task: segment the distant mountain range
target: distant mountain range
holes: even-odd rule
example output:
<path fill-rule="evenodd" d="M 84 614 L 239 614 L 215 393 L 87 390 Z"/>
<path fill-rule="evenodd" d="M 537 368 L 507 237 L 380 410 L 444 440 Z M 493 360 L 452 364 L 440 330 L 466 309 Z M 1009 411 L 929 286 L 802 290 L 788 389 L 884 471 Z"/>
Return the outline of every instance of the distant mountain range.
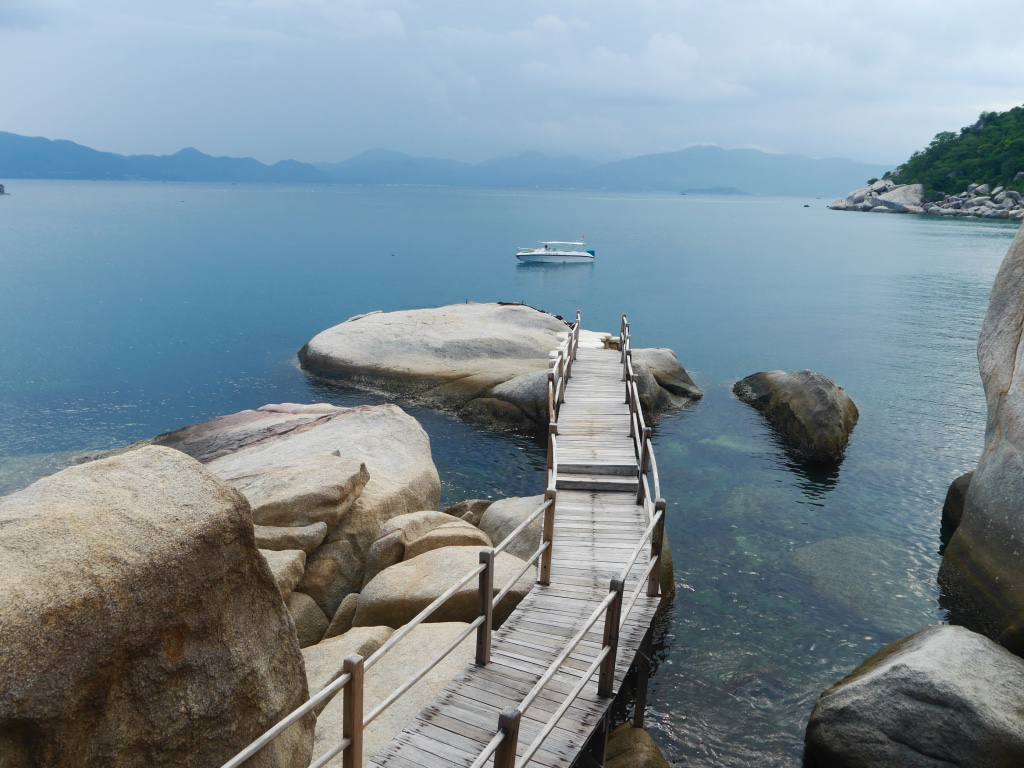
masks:
<path fill-rule="evenodd" d="M 390 150 L 370 150 L 343 161 L 312 164 L 289 160 L 268 165 L 251 158 L 213 157 L 191 147 L 169 155 L 123 155 L 99 151 L 71 142 L 0 132 L 0 178 L 246 182 L 433 185 L 472 187 L 572 189 L 599 190 L 814 195 L 833 195 L 863 184 L 869 178 L 881 175 L 887 167 L 837 158 L 817 159 L 796 155 L 772 154 L 755 150 L 697 146 L 669 153 L 643 155 L 625 160 L 603 163 L 573 156 L 555 156 L 532 152 L 473 164 L 447 159 L 418 157 Z"/>

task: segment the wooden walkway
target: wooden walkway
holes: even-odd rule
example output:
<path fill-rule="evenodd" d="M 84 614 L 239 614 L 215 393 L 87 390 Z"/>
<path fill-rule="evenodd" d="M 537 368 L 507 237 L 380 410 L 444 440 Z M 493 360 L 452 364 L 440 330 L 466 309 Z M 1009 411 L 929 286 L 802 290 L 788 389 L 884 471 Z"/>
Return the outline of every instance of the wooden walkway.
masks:
<path fill-rule="evenodd" d="M 537 584 L 492 637 L 490 661 L 486 666 L 471 666 L 453 680 L 371 763 L 396 768 L 491 765 L 496 758 L 478 761 L 494 739 L 500 713 L 518 707 L 609 595 L 609 584 L 623 572 L 651 524 L 651 502 L 638 503 L 639 465 L 631 428 L 632 418 L 623 377 L 623 355 L 592 342 L 580 341 L 557 419 L 557 447 L 554 473 L 556 493 L 550 584 Z M 596 622 L 520 716 L 515 765 L 569 767 L 597 729 L 602 725 L 615 696 L 600 696 L 593 663 L 608 643 L 604 618 Z M 613 693 L 617 691 L 653 621 L 660 599 L 646 595 L 650 558 L 649 546 L 640 552 L 625 581 L 615 667 Z M 528 761 L 521 760 L 537 736 L 589 670 L 590 679 Z"/>

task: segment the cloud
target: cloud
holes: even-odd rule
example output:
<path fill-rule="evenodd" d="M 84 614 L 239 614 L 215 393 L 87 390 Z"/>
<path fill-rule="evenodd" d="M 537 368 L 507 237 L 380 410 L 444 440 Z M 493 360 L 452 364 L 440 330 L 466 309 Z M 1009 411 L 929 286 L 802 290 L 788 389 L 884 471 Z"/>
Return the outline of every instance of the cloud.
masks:
<path fill-rule="evenodd" d="M 403 0 L 92 0 L 87 7 L 69 0 L 9 1 L 0 5 L 0 44 L 9 60 L 19 62 L 19 76 L 5 79 L 5 130 L 67 137 L 121 151 L 170 151 L 188 143 L 217 153 L 250 154 L 263 158 L 339 159 L 374 145 L 472 159 L 532 149 L 610 157 L 708 143 L 896 162 L 937 133 L 971 122 L 979 111 L 1019 103 L 1024 93 L 1024 42 L 1014 24 L 991 21 L 1016 18 L 1018 0 L 987 0 L 986 14 L 965 13 L 961 6 L 913 0 L 884 6 L 865 4 L 843 6 L 806 0 L 634 0 L 629 4 L 600 0 L 525 0 L 519 3 Z"/>

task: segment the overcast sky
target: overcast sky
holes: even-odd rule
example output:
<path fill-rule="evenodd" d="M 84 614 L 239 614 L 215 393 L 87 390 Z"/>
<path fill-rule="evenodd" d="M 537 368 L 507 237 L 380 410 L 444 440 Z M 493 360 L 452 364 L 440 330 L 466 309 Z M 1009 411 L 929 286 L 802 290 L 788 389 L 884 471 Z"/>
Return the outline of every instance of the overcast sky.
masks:
<path fill-rule="evenodd" d="M 705 143 L 883 162 L 899 161 L 938 132 L 971 123 L 982 109 L 1005 109 L 1024 102 L 1024 36 L 1021 32 L 1019 0 L 988 0 L 974 11 L 963 3 L 908 0 L 893 2 L 662 0 L 457 1 L 432 0 L 0 0 L 0 130 L 70 139 L 111 151 L 167 153 L 190 144 L 210 153 L 254 156 L 263 159 L 337 160 L 374 146 L 472 161 L 530 149 L 611 158 Z"/>

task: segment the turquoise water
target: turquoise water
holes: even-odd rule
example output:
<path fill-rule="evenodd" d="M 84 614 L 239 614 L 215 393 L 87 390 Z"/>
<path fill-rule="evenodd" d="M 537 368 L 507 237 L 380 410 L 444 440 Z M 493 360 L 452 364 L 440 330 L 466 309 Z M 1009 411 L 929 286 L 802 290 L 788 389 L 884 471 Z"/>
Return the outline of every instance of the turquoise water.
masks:
<path fill-rule="evenodd" d="M 941 503 L 948 481 L 977 461 L 985 413 L 973 350 L 995 271 L 1015 231 L 1007 224 L 829 212 L 819 200 L 471 191 L 422 188 L 283 187 L 18 181 L 0 202 L 0 492 L 10 491 L 61 465 L 77 452 L 109 448 L 223 413 L 280 401 L 374 402 L 378 398 L 312 383 L 295 365 L 294 353 L 313 333 L 359 312 L 479 300 L 520 300 L 563 315 L 582 308 L 587 328 L 616 329 L 620 311 L 630 314 L 637 345 L 673 347 L 707 395 L 696 408 L 665 418 L 655 432 L 680 592 L 667 622 L 650 696 L 650 725 L 671 759 L 688 766 L 798 765 L 804 724 L 816 694 L 885 643 L 942 618 L 935 599 Z M 792 463 L 757 414 L 731 397 L 731 382 L 758 369 L 809 367 L 830 375 L 847 388 L 862 414 L 840 471 L 821 474 Z M 542 488 L 543 448 L 529 439 L 481 432 L 438 413 L 411 408 L 430 433 L 447 503 L 470 497 L 536 493 Z M 597 264 L 571 267 L 519 267 L 510 254 L 537 239 L 567 239 L 583 233 L 597 247 Z"/>

